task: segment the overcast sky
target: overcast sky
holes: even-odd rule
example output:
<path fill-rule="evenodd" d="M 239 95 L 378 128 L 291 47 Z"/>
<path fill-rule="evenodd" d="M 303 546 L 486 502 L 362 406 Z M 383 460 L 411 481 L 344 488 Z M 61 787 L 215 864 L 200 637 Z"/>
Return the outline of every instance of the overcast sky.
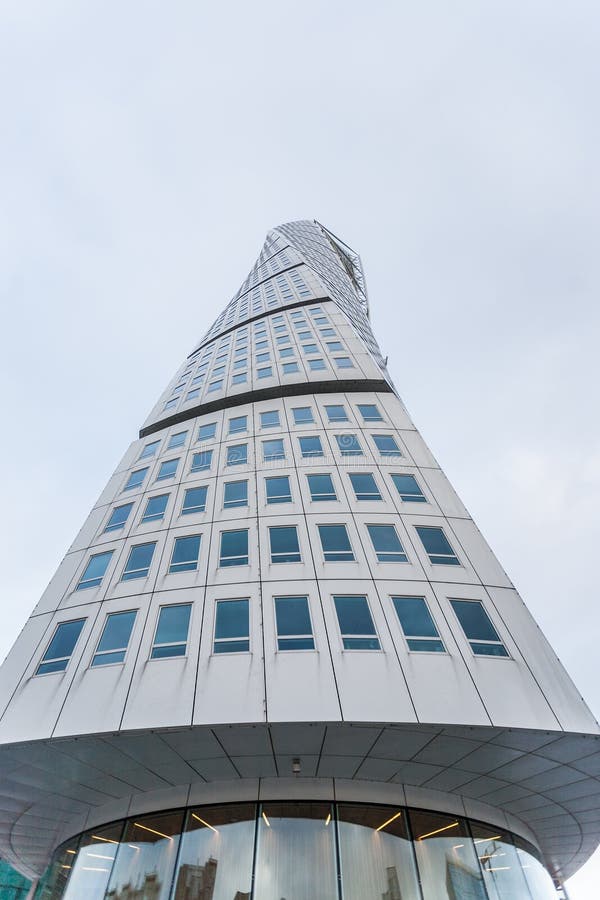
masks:
<path fill-rule="evenodd" d="M 597 2 L 370 2 L 327 0 L 222 3 L 5 0 L 0 10 L 0 287 L 4 424 L 1 448 L 5 506 L 1 548 L 3 579 L 0 657 L 4 656 L 130 440 L 174 371 L 244 279 L 269 227 L 296 218 L 317 218 L 361 253 L 367 276 L 374 328 L 400 393 L 432 449 L 596 715 L 600 715 L 598 564 L 600 481 L 599 352 L 599 141 L 600 11 Z M 599 859 L 570 882 L 572 900 L 598 898 Z"/>

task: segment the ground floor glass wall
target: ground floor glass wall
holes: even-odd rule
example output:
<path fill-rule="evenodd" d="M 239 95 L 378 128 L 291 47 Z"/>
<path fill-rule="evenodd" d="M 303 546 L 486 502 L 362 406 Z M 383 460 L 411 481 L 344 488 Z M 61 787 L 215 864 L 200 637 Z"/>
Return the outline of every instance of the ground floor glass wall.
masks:
<path fill-rule="evenodd" d="M 37 889 L 36 900 L 255 900 L 557 900 L 550 877 L 530 844 L 502 829 L 436 812 L 385 806 L 320 802 L 278 802 L 206 806 L 139 816 L 89 831 L 60 846 Z"/>

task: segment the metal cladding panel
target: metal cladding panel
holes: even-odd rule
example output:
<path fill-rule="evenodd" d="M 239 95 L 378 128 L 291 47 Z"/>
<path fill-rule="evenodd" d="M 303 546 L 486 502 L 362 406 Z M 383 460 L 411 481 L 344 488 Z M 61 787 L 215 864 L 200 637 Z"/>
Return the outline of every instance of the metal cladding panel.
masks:
<path fill-rule="evenodd" d="M 273 797 L 321 797 L 324 779 L 342 779 L 346 786 L 370 780 L 370 800 L 397 789 L 405 802 L 452 810 L 494 807 L 503 822 L 515 816 L 533 832 L 560 877 L 583 862 L 600 837 L 598 726 L 414 425 L 392 384 L 370 326 L 365 279 L 358 256 L 316 221 L 301 221 L 274 228 L 242 288 L 180 367 L 112 475 L 2 668 L 0 735 L 0 851 L 23 869 L 39 871 L 68 822 L 100 823 L 130 810 L 162 808 L 168 796 L 248 796 L 250 782 Z M 302 779 L 287 781 L 296 757 L 302 757 Z M 222 795 L 207 783 L 237 783 Z"/>

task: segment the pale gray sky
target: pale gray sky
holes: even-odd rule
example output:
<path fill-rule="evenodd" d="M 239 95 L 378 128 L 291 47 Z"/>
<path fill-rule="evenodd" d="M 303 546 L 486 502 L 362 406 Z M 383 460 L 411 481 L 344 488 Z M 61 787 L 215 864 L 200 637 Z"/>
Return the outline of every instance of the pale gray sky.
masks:
<path fill-rule="evenodd" d="M 269 2 L 191 3 L 5 0 L 0 11 L 0 294 L 3 312 L 0 362 L 6 407 L 1 451 L 6 507 L 0 549 L 4 579 L 0 657 L 5 654 L 122 453 L 175 368 L 238 287 L 256 257 L 268 227 L 291 219 L 315 216 L 361 253 L 366 270 L 375 330 L 398 388 L 420 429 L 596 715 L 600 715 L 597 560 L 600 479 L 599 362 L 599 135 L 600 13 L 596 2 L 549 3 L 536 0 L 484 2 Z M 572 900 L 597 898 L 600 858 L 570 882 Z"/>

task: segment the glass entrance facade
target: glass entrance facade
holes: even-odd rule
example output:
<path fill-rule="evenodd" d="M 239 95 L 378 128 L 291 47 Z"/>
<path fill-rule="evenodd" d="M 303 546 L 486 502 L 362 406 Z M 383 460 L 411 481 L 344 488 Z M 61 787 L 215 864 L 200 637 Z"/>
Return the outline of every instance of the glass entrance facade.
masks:
<path fill-rule="evenodd" d="M 492 826 L 443 813 L 389 806 L 316 801 L 276 802 L 193 807 L 131 818 L 80 835 L 59 847 L 37 889 L 35 900 L 264 900 L 556 900 L 557 894 L 535 848 L 516 835 Z"/>

